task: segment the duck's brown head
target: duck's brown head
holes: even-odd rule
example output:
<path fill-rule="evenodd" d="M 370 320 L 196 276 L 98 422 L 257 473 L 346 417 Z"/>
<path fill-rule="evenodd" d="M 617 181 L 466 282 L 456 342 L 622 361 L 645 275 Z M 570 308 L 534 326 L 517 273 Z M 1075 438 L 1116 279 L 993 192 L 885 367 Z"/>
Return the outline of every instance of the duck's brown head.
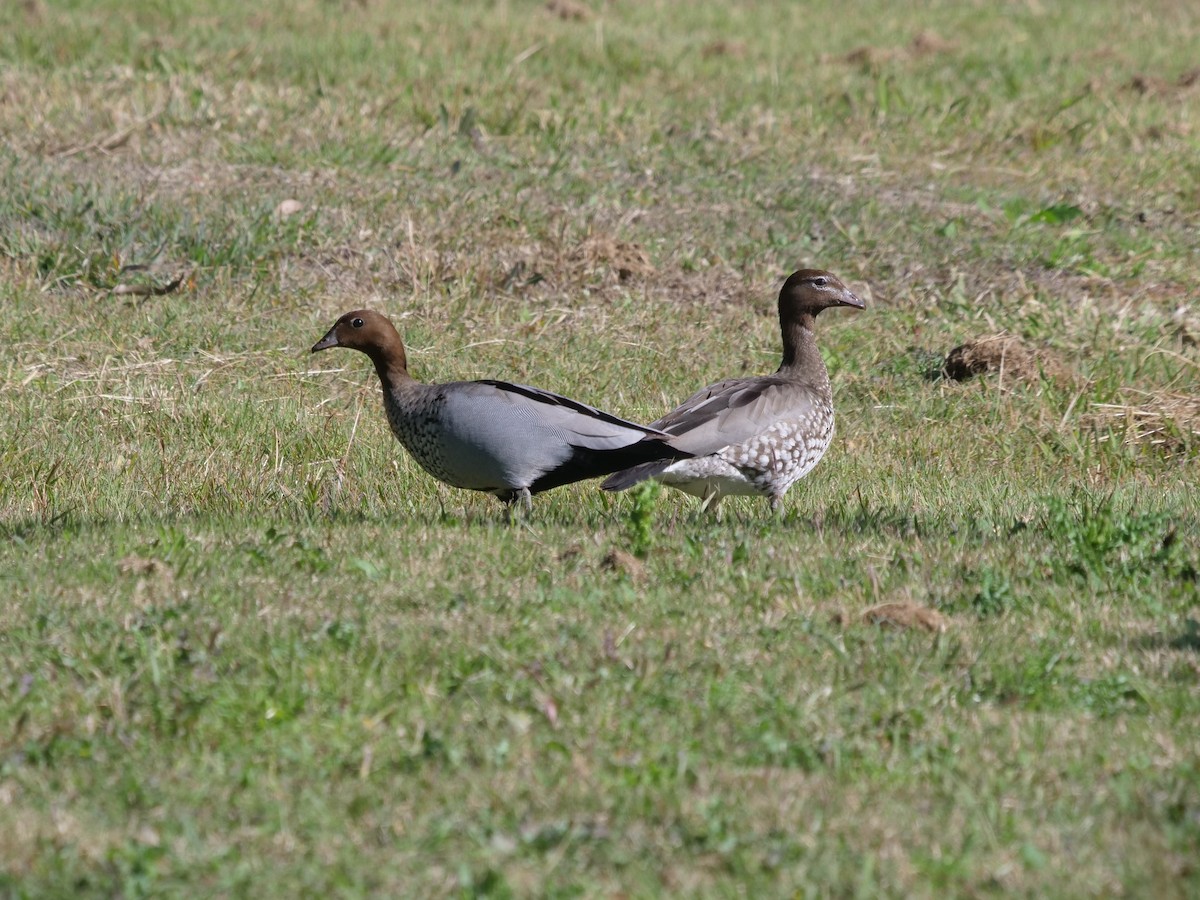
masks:
<path fill-rule="evenodd" d="M 835 275 L 827 271 L 812 269 L 802 269 L 789 276 L 781 289 L 779 297 L 779 311 L 781 320 L 786 321 L 795 319 L 806 314 L 814 316 L 824 309 L 839 306 L 846 306 L 863 310 L 865 303 L 856 295 Z"/>
<path fill-rule="evenodd" d="M 340 317 L 327 334 L 310 349 L 314 353 L 334 347 L 343 347 L 363 352 L 374 362 L 377 370 L 385 380 L 407 377 L 406 357 L 403 342 L 391 321 L 380 313 L 370 310 L 361 309 L 349 312 Z"/>
<path fill-rule="evenodd" d="M 327 334 L 311 348 L 313 353 L 333 347 L 342 347 L 358 350 L 369 354 L 374 349 L 388 346 L 400 340 L 399 336 L 391 322 L 384 316 L 371 310 L 354 310 L 341 316 Z"/>

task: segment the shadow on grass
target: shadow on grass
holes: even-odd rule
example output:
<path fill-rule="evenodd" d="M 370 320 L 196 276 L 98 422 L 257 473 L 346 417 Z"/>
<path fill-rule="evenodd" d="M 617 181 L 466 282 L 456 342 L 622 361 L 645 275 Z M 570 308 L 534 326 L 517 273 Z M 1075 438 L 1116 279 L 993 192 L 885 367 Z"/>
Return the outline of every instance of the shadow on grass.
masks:
<path fill-rule="evenodd" d="M 141 513 L 124 516 L 101 515 L 97 516 L 75 515 L 73 510 L 64 510 L 51 515 L 33 515 L 0 522 L 0 542 L 20 544 L 39 539 L 83 536 L 118 529 L 134 531 L 148 529 L 211 528 L 215 530 L 228 530 L 232 527 L 239 528 L 294 527 L 314 525 L 352 525 L 369 524 L 401 526 L 407 524 L 430 526 L 459 523 L 458 517 L 434 510 L 419 517 L 407 517 L 397 513 L 388 513 L 381 516 L 358 510 L 339 510 L 318 515 L 308 515 L 290 510 L 280 510 L 279 515 L 273 516 L 258 512 L 241 516 L 232 516 L 216 510 L 164 515 Z"/>
<path fill-rule="evenodd" d="M 1138 638 L 1133 644 L 1140 649 L 1147 650 L 1169 649 L 1174 650 L 1186 650 L 1196 653 L 1200 653 L 1200 619 L 1186 618 L 1180 632 L 1172 635 L 1161 631 L 1157 631 L 1145 634 Z"/>
<path fill-rule="evenodd" d="M 551 505 L 545 501 L 529 515 L 518 512 L 511 515 L 503 504 L 486 497 L 484 503 L 432 503 L 416 512 L 406 509 L 371 510 L 342 505 L 326 511 L 313 511 L 287 504 L 240 514 L 216 507 L 179 513 L 134 512 L 127 515 L 90 515 L 73 508 L 0 520 L 0 542 L 20 544 L 36 540 L 83 536 L 118 529 L 128 530 L 206 528 L 221 532 L 240 529 L 351 526 L 389 527 L 401 530 L 414 528 L 472 530 L 570 527 L 589 532 L 625 524 L 629 512 L 620 508 L 581 508 L 576 505 Z"/>

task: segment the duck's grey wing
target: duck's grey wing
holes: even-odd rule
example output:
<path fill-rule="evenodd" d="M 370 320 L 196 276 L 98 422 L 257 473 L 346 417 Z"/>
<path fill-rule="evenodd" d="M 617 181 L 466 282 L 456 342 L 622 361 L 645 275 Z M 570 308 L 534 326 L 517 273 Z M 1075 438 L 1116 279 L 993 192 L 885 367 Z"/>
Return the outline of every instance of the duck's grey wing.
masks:
<path fill-rule="evenodd" d="M 674 410 L 650 426 L 672 435 L 676 445 L 698 456 L 716 452 L 730 445 L 743 442 L 762 432 L 781 419 L 802 417 L 813 407 L 814 395 L 805 385 L 775 376 L 765 376 L 720 382 L 699 391 Z"/>
<path fill-rule="evenodd" d="M 494 380 L 482 380 L 471 384 L 490 386 L 500 392 L 513 404 L 528 410 L 530 414 L 550 427 L 559 429 L 590 449 L 612 449 L 648 437 L 666 438 L 668 434 L 654 427 L 642 425 L 616 416 L 594 407 L 561 395 L 530 386 Z"/>
<path fill-rule="evenodd" d="M 697 457 L 709 455 L 750 439 L 766 430 L 781 419 L 805 416 L 812 407 L 814 394 L 802 384 L 775 376 L 763 376 L 722 381 L 701 389 L 650 426 L 671 435 L 673 444 Z M 649 460 L 610 476 L 600 486 L 607 491 L 620 491 L 660 474 L 673 463 L 672 459 Z"/>
<path fill-rule="evenodd" d="M 443 417 L 446 424 L 446 450 L 458 468 L 475 471 L 480 490 L 528 489 L 531 494 L 571 482 L 603 475 L 653 459 L 686 457 L 690 454 L 669 444 L 669 436 L 565 397 L 527 386 L 491 380 L 444 385 Z"/>

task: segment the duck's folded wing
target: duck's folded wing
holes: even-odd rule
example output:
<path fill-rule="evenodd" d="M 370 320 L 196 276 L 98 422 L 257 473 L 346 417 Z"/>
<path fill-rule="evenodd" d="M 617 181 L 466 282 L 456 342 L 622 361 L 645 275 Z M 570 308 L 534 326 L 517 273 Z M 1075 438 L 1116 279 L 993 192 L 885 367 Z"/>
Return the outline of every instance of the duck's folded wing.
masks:
<path fill-rule="evenodd" d="M 496 390 L 497 396 L 505 400 L 512 415 L 529 426 L 558 433 L 571 445 L 596 450 L 616 449 L 649 438 L 664 439 L 670 437 L 663 431 L 626 420 L 591 406 L 551 392 L 529 386 L 493 380 L 471 382 Z"/>
<path fill-rule="evenodd" d="M 780 420 L 803 417 L 811 410 L 814 400 L 812 392 L 794 381 L 771 376 L 722 381 L 700 390 L 674 410 L 650 425 L 673 436 L 675 445 L 696 455 L 703 455 L 716 452 L 727 446 L 745 441 L 764 431 Z"/>
<path fill-rule="evenodd" d="M 668 434 L 633 423 L 574 400 L 535 388 L 498 381 L 479 381 L 450 386 L 445 407 L 448 418 L 454 422 L 454 455 L 463 458 L 486 456 L 504 474 L 506 484 L 525 485 L 534 493 L 571 482 L 601 476 L 652 460 L 686 458 L 692 454 L 675 446 Z"/>

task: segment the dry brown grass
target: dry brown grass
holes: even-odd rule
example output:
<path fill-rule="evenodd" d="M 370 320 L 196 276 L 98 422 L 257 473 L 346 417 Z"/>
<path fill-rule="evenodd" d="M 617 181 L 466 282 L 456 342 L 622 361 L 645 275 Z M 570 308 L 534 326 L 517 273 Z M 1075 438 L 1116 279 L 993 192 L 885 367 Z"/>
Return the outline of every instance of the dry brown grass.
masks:
<path fill-rule="evenodd" d="M 937 633 L 946 631 L 949 625 L 948 618 L 935 609 L 909 602 L 891 602 L 875 606 L 862 613 L 862 620 L 870 624 L 910 630 L 914 629 Z"/>
<path fill-rule="evenodd" d="M 943 369 L 946 376 L 957 381 L 964 381 L 980 375 L 996 375 L 1000 387 L 1017 382 L 1032 383 L 1044 378 L 1057 383 L 1066 383 L 1070 376 L 1070 370 L 1057 355 L 1047 349 L 1033 349 L 1015 335 L 1001 333 L 985 336 L 968 341 L 952 349 L 945 358 Z"/>
<path fill-rule="evenodd" d="M 1114 440 L 1169 456 L 1191 457 L 1200 451 L 1200 394 L 1183 394 L 1175 392 L 1131 391 L 1129 401 L 1124 403 L 1093 403 L 1088 414 L 1083 417 L 1082 427 L 1092 430 L 1100 442 Z"/>

